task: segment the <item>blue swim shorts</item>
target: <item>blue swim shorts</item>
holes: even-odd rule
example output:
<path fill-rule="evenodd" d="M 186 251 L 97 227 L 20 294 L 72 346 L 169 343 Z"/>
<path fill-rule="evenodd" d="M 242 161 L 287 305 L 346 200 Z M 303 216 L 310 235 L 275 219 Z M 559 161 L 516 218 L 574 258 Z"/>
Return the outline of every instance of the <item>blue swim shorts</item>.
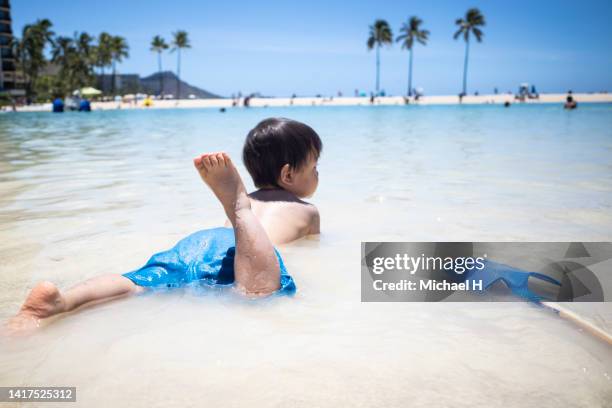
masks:
<path fill-rule="evenodd" d="M 171 249 L 153 255 L 143 267 L 123 275 L 139 286 L 148 287 L 178 287 L 189 283 L 198 281 L 207 285 L 231 285 L 234 281 L 234 270 L 235 240 L 233 228 L 220 227 L 196 232 L 182 239 Z M 279 262 L 281 272 L 279 293 L 286 294 L 295 294 L 296 287 L 292 277 L 288 274 L 280 253 L 274 249 Z"/>

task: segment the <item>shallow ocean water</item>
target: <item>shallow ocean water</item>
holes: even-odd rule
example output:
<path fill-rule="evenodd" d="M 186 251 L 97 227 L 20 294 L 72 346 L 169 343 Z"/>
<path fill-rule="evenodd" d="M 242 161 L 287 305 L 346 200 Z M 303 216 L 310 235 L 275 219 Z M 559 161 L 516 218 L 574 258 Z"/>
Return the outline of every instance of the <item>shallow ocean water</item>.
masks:
<path fill-rule="evenodd" d="M 191 231 L 220 225 L 225 220 L 222 209 L 194 171 L 191 160 L 198 152 L 226 150 L 238 164 L 246 132 L 265 116 L 284 116 L 307 122 L 320 134 L 325 145 L 319 168 L 320 188 L 312 199 L 322 214 L 322 236 L 279 248 L 298 287 L 298 295 L 249 302 L 225 290 L 213 291 L 193 287 L 136 297 L 89 308 L 53 321 L 32 338 L 0 341 L 0 385 L 76 385 L 79 406 L 337 406 L 612 407 L 612 351 L 549 312 L 527 303 L 360 303 L 360 241 L 612 241 L 612 105 L 581 105 L 577 111 L 565 112 L 558 105 L 520 106 L 339 107 L 235 109 L 222 113 L 212 109 L 117 111 L 57 114 L 0 114 L 0 320 L 14 314 L 30 288 L 39 280 L 51 280 L 63 288 L 100 273 L 129 271 L 142 265 L 152 253 L 168 248 Z M 608 303 L 575 305 L 582 315 L 612 332 L 612 306 Z M 252 185 L 241 163 L 239 169 L 249 189 Z"/>

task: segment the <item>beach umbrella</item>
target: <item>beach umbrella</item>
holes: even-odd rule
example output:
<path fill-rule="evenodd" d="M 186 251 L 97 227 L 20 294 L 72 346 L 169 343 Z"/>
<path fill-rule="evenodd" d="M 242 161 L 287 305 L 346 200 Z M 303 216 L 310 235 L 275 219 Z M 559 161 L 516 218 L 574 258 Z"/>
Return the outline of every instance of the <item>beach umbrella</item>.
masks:
<path fill-rule="evenodd" d="M 95 96 L 100 95 L 103 93 L 101 91 L 92 87 L 85 87 L 80 89 L 73 92 L 73 95 L 90 96 Z"/>

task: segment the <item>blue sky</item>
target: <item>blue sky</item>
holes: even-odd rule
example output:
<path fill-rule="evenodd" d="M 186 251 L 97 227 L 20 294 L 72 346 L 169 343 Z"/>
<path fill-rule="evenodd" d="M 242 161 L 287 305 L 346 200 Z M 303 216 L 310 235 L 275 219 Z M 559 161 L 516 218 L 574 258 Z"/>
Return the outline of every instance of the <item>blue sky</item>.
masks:
<path fill-rule="evenodd" d="M 424 88 L 425 94 L 457 94 L 461 89 L 464 42 L 452 40 L 455 19 L 463 16 L 469 7 L 479 7 L 486 19 L 484 42 L 471 46 L 468 92 L 490 93 L 497 86 L 500 91 L 515 90 L 520 82 L 535 83 L 540 92 L 588 91 L 612 90 L 612 0 L 566 1 L 562 0 L 465 1 L 461 0 L 435 1 L 390 1 L 350 0 L 268 1 L 126 0 L 85 1 L 63 0 L 12 0 L 13 29 L 18 36 L 24 24 L 48 17 L 53 23 L 56 34 L 71 35 L 76 31 L 86 31 L 94 36 L 104 30 L 126 38 L 130 47 L 130 58 L 119 66 L 119 72 L 148 75 L 157 70 L 156 55 L 149 51 L 151 38 L 158 33 L 169 40 L 172 32 L 181 29 L 188 31 L 193 48 L 183 54 L 182 78 L 194 85 L 225 96 L 240 91 L 244 93 L 259 92 L 268 95 L 331 95 L 339 91 L 351 95 L 355 88 L 370 92 L 375 86 L 375 54 L 366 50 L 368 27 L 377 18 L 387 19 L 396 35 L 402 22 L 412 15 L 420 16 L 431 33 L 428 45 L 415 47 L 413 85 Z M 381 52 L 381 87 L 391 94 L 404 94 L 407 86 L 408 52 L 395 45 Z M 176 70 L 176 54 L 166 54 L 163 61 L 166 69 Z"/>

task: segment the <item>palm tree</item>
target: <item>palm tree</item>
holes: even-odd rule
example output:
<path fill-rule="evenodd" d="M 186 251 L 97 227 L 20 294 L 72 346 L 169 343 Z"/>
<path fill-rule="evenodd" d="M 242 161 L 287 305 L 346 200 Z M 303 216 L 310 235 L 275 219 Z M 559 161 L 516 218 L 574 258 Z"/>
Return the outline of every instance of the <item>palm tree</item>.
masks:
<path fill-rule="evenodd" d="M 163 51 L 169 48 L 168 44 L 165 41 L 161 36 L 157 35 L 153 38 L 151 45 L 151 51 L 158 53 L 158 67 L 160 86 L 160 94 L 163 100 L 164 86 L 162 70 L 162 61 L 161 56 Z"/>
<path fill-rule="evenodd" d="M 481 43 L 484 34 L 479 27 L 485 26 L 485 20 L 478 8 L 472 8 L 467 11 L 465 18 L 460 18 L 455 21 L 455 24 L 459 26 L 459 30 L 455 33 L 453 38 L 457 39 L 462 33 L 466 44 L 463 79 L 463 88 L 462 95 L 466 94 L 467 73 L 469 50 L 469 45 L 470 33 L 473 33 L 477 41 Z"/>
<path fill-rule="evenodd" d="M 94 38 L 87 33 L 83 32 L 77 36 L 75 32 L 75 42 L 79 51 L 87 62 L 87 65 L 92 66 L 95 64 L 96 48 L 93 44 Z"/>
<path fill-rule="evenodd" d="M 101 77 L 104 77 L 104 71 L 106 67 L 112 65 L 112 42 L 113 36 L 106 32 L 102 32 L 98 37 L 98 43 L 96 51 L 96 66 L 100 67 L 101 73 Z"/>
<path fill-rule="evenodd" d="M 406 24 L 405 22 L 400 29 L 401 35 L 397 37 L 396 41 L 402 43 L 402 48 L 408 49 L 410 53 L 409 66 L 408 91 L 408 96 L 412 96 L 412 77 L 413 55 L 413 47 L 415 40 L 425 46 L 429 35 L 429 30 L 421 30 L 420 25 L 424 22 L 419 18 L 413 15 Z"/>
<path fill-rule="evenodd" d="M 380 47 L 386 44 L 392 44 L 393 38 L 391 29 L 388 23 L 385 20 L 377 19 L 374 24 L 369 27 L 370 29 L 369 37 L 367 43 L 368 51 L 375 47 L 376 47 L 376 94 L 379 94 L 380 80 L 380 57 L 379 53 Z"/>
<path fill-rule="evenodd" d="M 181 55 L 181 49 L 186 48 L 184 49 L 191 48 L 188 37 L 188 32 L 181 30 L 173 33 L 172 51 L 177 51 L 177 92 L 176 99 L 180 99 L 180 77 Z"/>
<path fill-rule="evenodd" d="M 28 24 L 23 28 L 21 40 L 14 39 L 12 47 L 19 62 L 21 70 L 25 77 L 25 87 L 27 98 L 31 97 L 35 83 L 38 77 L 40 71 L 47 63 L 44 53 L 45 48 L 48 43 L 53 45 L 53 40 L 54 32 L 51 31 L 52 23 L 47 19 L 42 19 L 33 24 Z"/>
<path fill-rule="evenodd" d="M 71 65 L 74 73 L 75 84 L 79 89 L 87 85 L 91 85 L 93 74 L 93 69 L 96 57 L 96 48 L 93 43 L 94 38 L 84 31 L 78 35 L 75 32 L 75 40 L 76 52 L 74 60 Z"/>
<path fill-rule="evenodd" d="M 66 57 L 64 72 L 68 79 L 69 91 L 75 90 L 91 84 L 94 60 L 94 47 L 92 43 L 94 38 L 85 32 L 79 34 L 75 32 L 72 42 L 66 43 L 70 45 L 64 49 Z"/>
<path fill-rule="evenodd" d="M 126 41 L 123 37 L 119 36 L 112 36 L 110 49 L 111 53 L 112 68 L 113 72 L 112 91 L 113 95 L 115 94 L 116 80 L 116 63 L 121 62 L 124 57 L 129 57 L 129 47 Z"/>
<path fill-rule="evenodd" d="M 73 73 L 71 69 L 71 64 L 74 60 L 74 57 L 77 51 L 76 50 L 74 39 L 66 36 L 59 36 L 55 38 L 51 54 L 52 56 L 51 61 L 60 68 L 58 79 L 58 94 L 65 95 L 69 93 L 73 88 Z"/>

